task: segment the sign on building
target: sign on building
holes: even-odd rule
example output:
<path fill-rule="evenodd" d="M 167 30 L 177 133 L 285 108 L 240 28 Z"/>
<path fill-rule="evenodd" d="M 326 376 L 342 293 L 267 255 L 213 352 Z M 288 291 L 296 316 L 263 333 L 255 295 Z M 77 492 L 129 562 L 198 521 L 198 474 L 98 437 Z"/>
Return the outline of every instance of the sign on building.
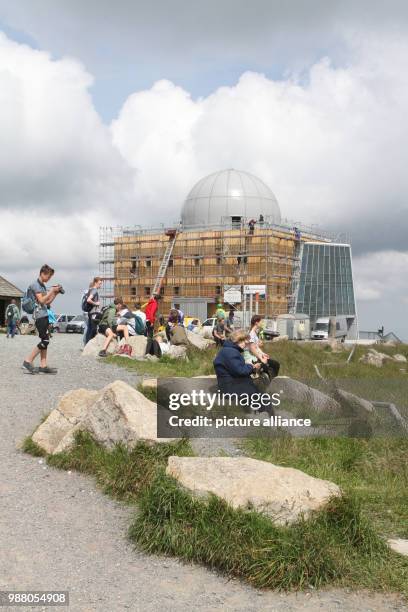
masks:
<path fill-rule="evenodd" d="M 255 295 L 253 294 L 265 295 L 266 291 L 266 285 L 244 285 L 244 294 L 247 295 Z"/>
<path fill-rule="evenodd" d="M 224 285 L 224 296 L 223 301 L 230 304 L 241 303 L 242 299 L 241 285 Z"/>

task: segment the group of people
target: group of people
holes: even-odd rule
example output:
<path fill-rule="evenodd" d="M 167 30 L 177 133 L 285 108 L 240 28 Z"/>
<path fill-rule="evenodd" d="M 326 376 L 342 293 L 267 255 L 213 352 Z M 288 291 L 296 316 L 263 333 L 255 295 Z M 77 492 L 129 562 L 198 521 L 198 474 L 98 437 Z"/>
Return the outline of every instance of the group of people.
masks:
<path fill-rule="evenodd" d="M 131 348 L 128 343 L 130 336 L 143 335 L 147 337 L 146 353 L 160 357 L 168 351 L 171 345 L 188 345 L 186 329 L 184 325 L 184 313 L 179 309 L 171 309 L 167 320 L 159 319 L 165 333 L 154 336 L 154 331 L 160 296 L 154 295 L 144 304 L 136 303 L 132 311 L 121 297 L 114 298 L 113 303 L 101 309 L 99 292 L 102 282 L 101 277 L 94 277 L 82 300 L 82 307 L 87 316 L 87 322 L 84 339 L 87 344 L 98 332 L 106 338 L 99 355 L 103 357 L 107 355 L 110 343 L 116 338 L 124 338 L 125 342 L 119 347 L 119 353 L 131 355 Z M 232 306 L 227 316 L 222 304 L 217 304 L 216 323 L 213 330 L 213 336 L 220 349 L 214 361 L 214 366 L 220 389 L 226 392 L 236 390 L 237 386 L 254 391 L 253 375 L 264 376 L 269 380 L 278 375 L 280 364 L 263 350 L 263 345 L 260 335 L 262 317 L 258 314 L 252 317 L 249 332 L 240 329 L 234 331 L 234 310 Z M 42 265 L 37 279 L 28 288 L 22 302 L 23 310 L 32 314 L 39 337 L 39 342 L 23 362 L 23 368 L 30 373 L 56 374 L 57 370 L 47 365 L 47 351 L 50 339 L 49 324 L 49 310 L 56 297 L 64 291 L 61 285 L 54 285 L 48 290 L 46 286 L 54 274 L 54 269 L 47 265 Z M 12 338 L 21 315 L 14 299 L 6 309 L 7 327 L 7 335 Z M 40 368 L 34 368 L 34 362 L 39 355 L 40 359 Z"/>
<path fill-rule="evenodd" d="M 133 310 L 124 302 L 123 298 L 118 297 L 109 305 L 101 309 L 98 291 L 101 285 L 100 277 L 95 277 L 83 298 L 83 309 L 87 317 L 87 323 L 84 335 L 84 344 L 86 344 L 98 333 L 105 335 L 105 342 L 99 353 L 100 357 L 106 357 L 112 340 L 125 338 L 125 342 L 120 345 L 117 354 L 132 355 L 132 349 L 128 341 L 131 336 L 143 335 L 147 337 L 146 353 L 159 357 L 168 352 L 171 345 L 183 345 L 187 346 L 188 342 L 184 321 L 184 313 L 178 309 L 171 309 L 166 322 L 163 317 L 159 317 L 159 323 L 166 335 L 154 334 L 160 296 L 155 294 L 145 304 L 135 303 Z"/>
<path fill-rule="evenodd" d="M 85 345 L 99 333 L 105 336 L 105 342 L 98 356 L 107 357 L 109 346 L 114 338 L 125 339 L 125 343 L 119 347 L 118 353 L 130 356 L 132 351 L 128 341 L 131 336 L 144 335 L 148 337 L 148 350 L 152 352 L 153 334 L 160 296 L 153 296 L 143 305 L 136 303 L 133 310 L 127 306 L 122 297 L 118 297 L 110 304 L 102 308 L 99 297 L 99 290 L 102 284 L 102 279 L 96 276 L 91 283 L 88 290 L 84 293 L 82 301 L 82 309 L 86 318 L 86 326 L 84 334 L 84 341 Z M 155 346 L 155 355 L 158 351 Z"/>

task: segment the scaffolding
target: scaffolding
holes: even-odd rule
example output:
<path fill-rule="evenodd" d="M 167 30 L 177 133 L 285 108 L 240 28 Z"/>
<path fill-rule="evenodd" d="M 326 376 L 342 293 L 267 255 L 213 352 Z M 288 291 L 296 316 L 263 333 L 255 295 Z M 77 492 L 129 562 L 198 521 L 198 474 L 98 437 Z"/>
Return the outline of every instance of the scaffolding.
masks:
<path fill-rule="evenodd" d="M 179 222 L 166 230 L 165 226 L 147 228 L 137 227 L 100 227 L 99 269 L 103 282 L 101 297 L 104 305 L 120 294 L 128 303 L 144 302 L 156 291 L 162 295 L 162 310 L 166 311 L 176 302 L 184 300 L 201 300 L 213 305 L 223 297 L 224 287 L 234 285 L 266 285 L 265 297 L 260 303 L 260 314 L 271 317 L 293 310 L 298 285 L 303 241 L 331 242 L 339 237 L 299 224 L 275 225 L 264 222 L 251 229 L 246 222 L 236 223 L 223 219 L 220 225 L 194 228 L 183 228 Z"/>

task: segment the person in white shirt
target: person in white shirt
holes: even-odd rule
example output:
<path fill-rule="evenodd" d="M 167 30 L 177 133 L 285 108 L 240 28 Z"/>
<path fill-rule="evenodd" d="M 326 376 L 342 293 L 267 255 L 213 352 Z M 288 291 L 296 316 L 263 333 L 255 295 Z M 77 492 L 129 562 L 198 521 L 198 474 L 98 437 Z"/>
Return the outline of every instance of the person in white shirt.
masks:
<path fill-rule="evenodd" d="M 246 363 L 255 363 L 258 361 L 264 364 L 262 370 L 268 374 L 269 378 L 273 378 L 278 375 L 280 367 L 279 362 L 270 358 L 270 355 L 264 352 L 261 348 L 263 344 L 259 337 L 259 333 L 261 326 L 262 317 L 259 315 L 254 315 L 251 320 L 251 323 L 249 335 L 249 341 L 244 352 L 244 358 Z"/>
<path fill-rule="evenodd" d="M 144 326 L 146 327 L 146 315 L 141 308 L 141 303 L 136 303 L 134 306 L 135 310 L 132 312 L 142 320 Z"/>

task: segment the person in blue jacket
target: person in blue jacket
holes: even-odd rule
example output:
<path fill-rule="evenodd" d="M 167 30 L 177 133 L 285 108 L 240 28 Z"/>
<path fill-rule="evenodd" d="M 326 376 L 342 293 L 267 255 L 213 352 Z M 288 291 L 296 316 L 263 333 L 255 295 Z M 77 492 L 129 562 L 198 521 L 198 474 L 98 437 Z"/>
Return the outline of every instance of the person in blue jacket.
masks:
<path fill-rule="evenodd" d="M 262 368 L 262 363 L 245 363 L 243 352 L 249 340 L 249 334 L 244 330 L 235 330 L 224 343 L 213 362 L 219 389 L 222 393 L 237 393 L 238 395 L 245 394 L 251 395 L 256 394 L 259 396 L 260 391 L 256 386 L 250 375 Z M 270 413 L 273 407 L 264 407 Z"/>

